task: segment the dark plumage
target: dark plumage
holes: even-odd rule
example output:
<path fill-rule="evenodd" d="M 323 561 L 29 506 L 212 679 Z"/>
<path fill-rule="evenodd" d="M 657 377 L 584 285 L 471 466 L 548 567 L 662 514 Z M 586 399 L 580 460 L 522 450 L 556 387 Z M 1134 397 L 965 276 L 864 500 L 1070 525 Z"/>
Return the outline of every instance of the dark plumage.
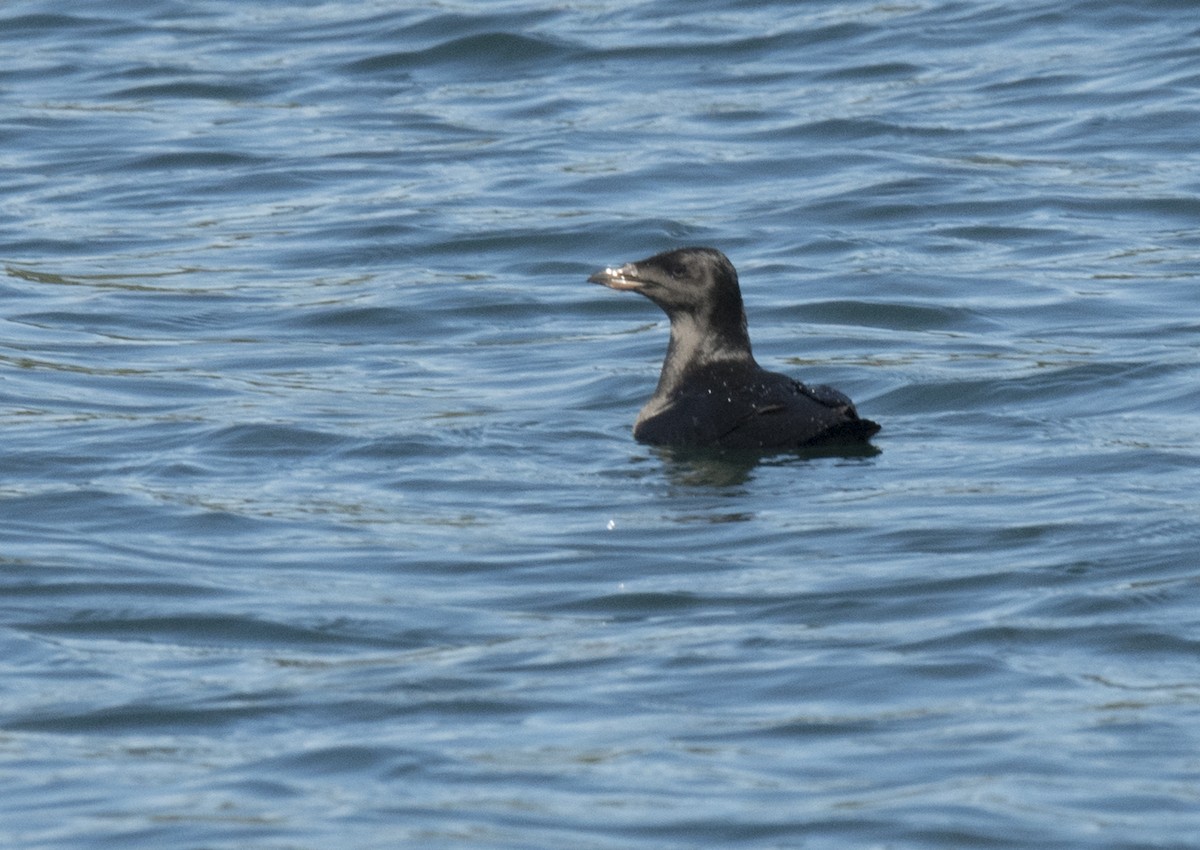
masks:
<path fill-rule="evenodd" d="M 781 374 L 762 369 L 753 358 L 736 270 L 724 254 L 714 248 L 693 247 L 669 251 L 616 268 L 607 268 L 588 279 L 613 289 L 637 291 L 662 308 L 670 319 L 670 340 L 656 391 L 639 413 L 633 432 L 638 441 L 656 445 L 764 449 L 784 449 L 838 440 L 864 441 L 881 429 L 877 423 L 859 417 L 849 397 L 827 386 L 808 386 Z"/>

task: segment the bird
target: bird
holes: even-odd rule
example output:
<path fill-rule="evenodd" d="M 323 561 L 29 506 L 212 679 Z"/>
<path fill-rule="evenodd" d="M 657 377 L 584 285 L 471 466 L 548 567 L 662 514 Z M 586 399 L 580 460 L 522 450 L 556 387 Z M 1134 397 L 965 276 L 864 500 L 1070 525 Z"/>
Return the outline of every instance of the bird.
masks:
<path fill-rule="evenodd" d="M 636 441 L 655 446 L 732 449 L 782 450 L 840 442 L 863 443 L 880 430 L 879 423 L 860 417 L 853 402 L 840 391 L 825 385 L 810 386 L 788 376 L 762 368 L 753 357 L 737 271 L 723 252 L 711 247 L 683 247 L 596 272 L 587 280 L 616 290 L 640 293 L 662 309 L 670 319 L 670 339 L 655 392 L 642 408 L 632 429 Z"/>

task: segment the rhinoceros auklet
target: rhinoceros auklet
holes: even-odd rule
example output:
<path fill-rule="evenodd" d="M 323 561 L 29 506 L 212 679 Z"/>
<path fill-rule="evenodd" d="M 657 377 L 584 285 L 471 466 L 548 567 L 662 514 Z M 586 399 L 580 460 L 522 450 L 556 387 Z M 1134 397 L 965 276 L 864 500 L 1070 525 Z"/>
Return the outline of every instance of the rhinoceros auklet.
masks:
<path fill-rule="evenodd" d="M 725 254 L 713 248 L 692 247 L 673 250 L 593 274 L 588 280 L 615 289 L 639 292 L 664 310 L 670 320 L 670 340 L 655 393 L 640 412 L 632 432 L 638 441 L 655 445 L 756 449 L 782 449 L 835 441 L 864 441 L 881 429 L 876 422 L 860 418 L 850 398 L 828 386 L 810 386 L 760 367 L 753 358 L 737 273 Z"/>

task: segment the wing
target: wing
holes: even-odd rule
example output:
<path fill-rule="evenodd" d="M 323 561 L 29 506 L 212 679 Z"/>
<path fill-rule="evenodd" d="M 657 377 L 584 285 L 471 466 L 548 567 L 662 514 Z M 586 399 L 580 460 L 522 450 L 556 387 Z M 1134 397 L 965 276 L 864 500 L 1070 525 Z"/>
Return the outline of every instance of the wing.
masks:
<path fill-rule="evenodd" d="M 781 375 L 767 373 L 770 379 L 750 388 L 742 416 L 722 433 L 717 441 L 720 446 L 732 448 L 778 448 L 802 446 L 829 440 L 864 440 L 880 429 L 876 423 L 860 418 L 851 400 L 838 390 L 823 385 L 811 387 Z"/>
<path fill-rule="evenodd" d="M 674 394 L 668 399 L 653 398 L 642 411 L 634 428 L 634 436 L 641 442 L 662 445 L 709 446 L 733 449 L 758 449 L 795 447 L 831 439 L 863 440 L 880 430 L 875 423 L 859 418 L 852 402 L 841 392 L 825 386 L 809 387 L 781 374 L 757 370 L 729 379 L 698 382 Z"/>

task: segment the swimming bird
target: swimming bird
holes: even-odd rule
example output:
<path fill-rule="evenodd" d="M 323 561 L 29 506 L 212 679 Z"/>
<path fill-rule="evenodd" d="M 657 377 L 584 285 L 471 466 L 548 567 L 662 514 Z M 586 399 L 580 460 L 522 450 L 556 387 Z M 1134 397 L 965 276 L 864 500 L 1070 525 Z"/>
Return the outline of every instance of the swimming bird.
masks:
<path fill-rule="evenodd" d="M 639 413 L 632 433 L 637 441 L 655 445 L 741 449 L 784 449 L 838 441 L 863 442 L 880 430 L 878 423 L 860 417 L 852 401 L 838 390 L 822 385 L 812 387 L 782 374 L 763 369 L 754 359 L 736 269 L 721 251 L 703 246 L 666 251 L 644 259 L 594 273 L 587 280 L 615 289 L 640 293 L 664 310 L 670 320 L 670 338 L 656 391 Z"/>

